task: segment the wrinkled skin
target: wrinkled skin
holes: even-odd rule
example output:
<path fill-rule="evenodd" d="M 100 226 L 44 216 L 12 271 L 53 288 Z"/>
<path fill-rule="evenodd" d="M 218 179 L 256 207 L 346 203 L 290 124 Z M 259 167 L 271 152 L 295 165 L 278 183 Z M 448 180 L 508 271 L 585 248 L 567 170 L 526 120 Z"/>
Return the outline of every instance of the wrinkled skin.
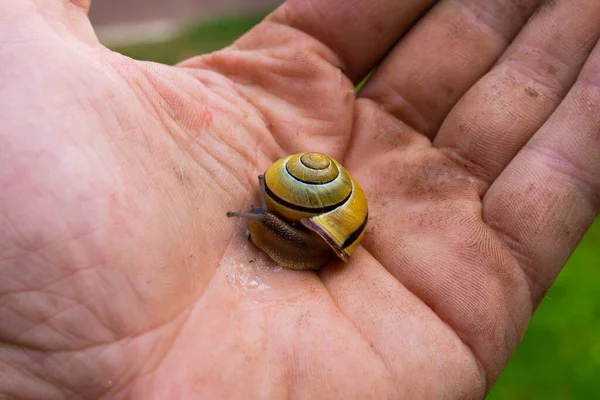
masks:
<path fill-rule="evenodd" d="M 0 0 L 0 398 L 147 399 L 481 398 L 491 388 L 518 343 L 533 312 L 600 208 L 600 3 L 596 0 L 541 1 L 453 0 L 437 3 L 412 27 L 433 1 L 357 0 L 291 0 L 229 48 L 170 66 L 134 61 L 100 46 L 88 21 L 86 0 Z M 334 263 L 318 273 L 289 271 L 276 266 L 244 239 L 244 222 L 225 218 L 227 210 L 245 210 L 258 199 L 256 176 L 281 155 L 308 150 L 322 151 L 340 160 L 362 185 L 370 201 L 370 222 L 362 245 L 348 264 Z M 379 68 L 358 94 L 352 89 L 376 63 Z"/>

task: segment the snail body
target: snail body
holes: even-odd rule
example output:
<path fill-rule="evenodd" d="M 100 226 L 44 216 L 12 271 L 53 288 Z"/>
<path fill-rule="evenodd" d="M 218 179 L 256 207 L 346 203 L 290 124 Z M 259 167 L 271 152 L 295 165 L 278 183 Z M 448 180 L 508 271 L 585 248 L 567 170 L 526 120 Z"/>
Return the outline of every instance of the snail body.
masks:
<path fill-rule="evenodd" d="M 235 216 L 248 219 L 248 227 L 250 240 L 281 266 L 292 269 L 319 269 L 329 261 L 334 254 L 346 262 L 362 238 L 368 218 L 367 200 L 361 188 L 354 178 L 335 160 L 325 155 L 314 153 L 301 153 L 285 157 L 273 163 L 259 179 L 261 207 L 252 207 L 248 213 L 236 212 L 228 212 L 227 216 Z"/>

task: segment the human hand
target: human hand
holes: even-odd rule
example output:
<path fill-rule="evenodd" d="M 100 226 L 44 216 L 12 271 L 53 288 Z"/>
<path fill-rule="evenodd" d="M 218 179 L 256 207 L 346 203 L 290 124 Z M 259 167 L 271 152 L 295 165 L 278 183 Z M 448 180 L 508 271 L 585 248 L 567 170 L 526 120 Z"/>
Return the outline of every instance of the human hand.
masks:
<path fill-rule="evenodd" d="M 176 68 L 131 60 L 99 46 L 87 19 L 84 0 L 27 0 L 0 2 L 0 307 L 0 395 L 21 398 L 481 398 L 495 381 L 521 337 L 532 312 L 600 208 L 600 47 L 590 54 L 600 35 L 600 3 L 594 0 L 548 1 L 527 21 L 540 1 L 445 1 L 434 6 L 387 55 L 356 99 L 352 88 L 413 23 L 432 1 L 290 1 L 228 49 L 182 62 Z M 281 155 L 307 150 L 322 151 L 340 160 L 361 184 L 368 198 L 370 221 L 363 245 L 346 265 L 332 264 L 318 273 L 279 269 L 244 239 L 242 224 L 225 218 L 225 211 L 245 209 L 258 198 L 256 176 Z"/>

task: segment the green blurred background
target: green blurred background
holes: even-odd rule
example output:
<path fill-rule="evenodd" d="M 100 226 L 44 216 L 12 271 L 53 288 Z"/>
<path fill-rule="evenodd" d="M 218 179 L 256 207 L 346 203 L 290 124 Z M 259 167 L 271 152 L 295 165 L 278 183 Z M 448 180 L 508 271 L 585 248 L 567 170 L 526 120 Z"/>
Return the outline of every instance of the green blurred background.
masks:
<path fill-rule="evenodd" d="M 492 400 L 505 399 L 600 399 L 600 296 L 597 291 L 600 284 L 600 218 L 591 228 L 533 317 L 522 342 L 499 380 L 488 397 Z M 190 24 L 180 36 L 168 42 L 130 46 L 110 46 L 114 50 L 137 59 L 172 64 L 191 56 L 216 50 L 226 46 L 261 20 L 266 12 L 238 15 Z"/>

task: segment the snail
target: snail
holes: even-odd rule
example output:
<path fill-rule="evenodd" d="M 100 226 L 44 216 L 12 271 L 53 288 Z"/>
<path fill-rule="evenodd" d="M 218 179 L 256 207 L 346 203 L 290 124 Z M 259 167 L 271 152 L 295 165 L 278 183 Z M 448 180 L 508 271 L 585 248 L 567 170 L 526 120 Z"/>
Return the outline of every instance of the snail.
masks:
<path fill-rule="evenodd" d="M 367 201 L 363 191 L 355 179 L 335 160 L 325 155 L 314 152 L 306 152 L 292 155 L 279 159 L 268 168 L 264 174 L 258 176 L 261 207 L 251 206 L 249 212 L 227 212 L 227 217 L 240 217 L 248 220 L 248 235 L 253 244 L 263 251 L 274 261 L 283 267 L 297 270 L 318 269 L 324 266 L 334 254 L 346 262 L 361 240 L 368 220 L 368 212 Z"/>

